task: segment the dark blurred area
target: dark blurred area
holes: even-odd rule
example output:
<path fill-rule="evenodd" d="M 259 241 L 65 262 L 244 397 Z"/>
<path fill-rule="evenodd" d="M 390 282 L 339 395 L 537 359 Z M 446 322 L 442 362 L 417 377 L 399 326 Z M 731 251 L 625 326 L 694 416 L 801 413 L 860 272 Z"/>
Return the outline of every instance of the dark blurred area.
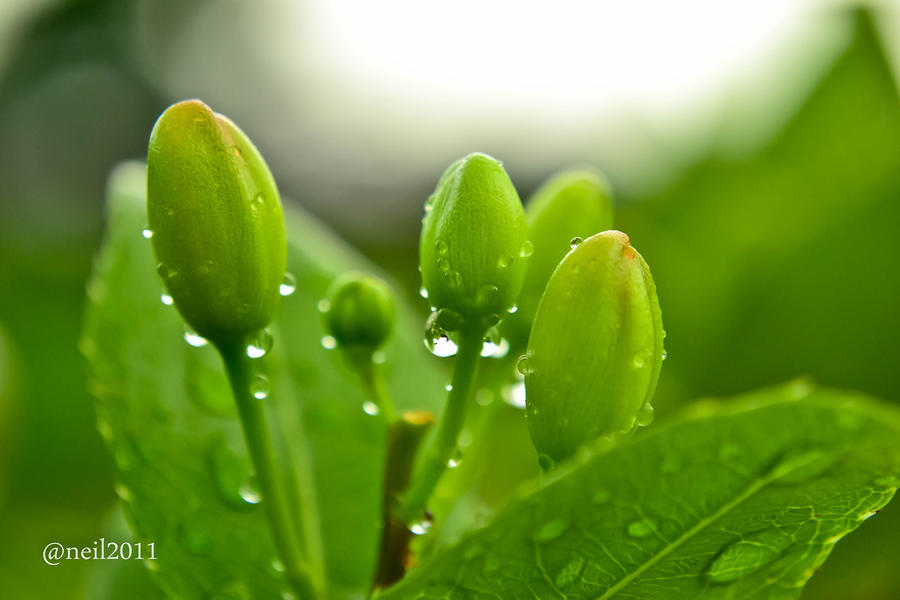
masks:
<path fill-rule="evenodd" d="M 666 326 L 668 355 L 656 400 L 660 422 L 689 400 L 708 395 L 730 395 L 805 374 L 824 385 L 860 390 L 893 402 L 900 401 L 896 341 L 900 336 L 900 112 L 895 61 L 887 57 L 900 23 L 900 6 L 823 8 L 806 28 L 818 33 L 771 50 L 772 59 L 736 93 L 720 89 L 716 111 L 704 104 L 668 130 L 627 112 L 538 119 L 540 105 L 526 112 L 474 107 L 442 116 L 441 107 L 424 100 L 385 101 L 383 89 L 350 84 L 352 102 L 329 96 L 342 72 L 316 49 L 315 4 L 109 0 L 12 0 L 0 10 L 0 440 L 0 528 L 7 542 L 0 549 L 0 587 L 9 598 L 92 598 L 115 574 L 81 560 L 50 568 L 38 559 L 42 547 L 54 539 L 81 546 L 123 526 L 115 513 L 112 468 L 96 429 L 77 345 L 86 279 L 103 230 L 102 205 L 108 171 L 121 160 L 143 157 L 153 120 L 172 101 L 198 96 L 242 125 L 268 159 L 285 197 L 315 213 L 395 275 L 412 298 L 417 288 L 417 237 L 423 202 L 444 166 L 467 151 L 482 150 L 502 158 L 523 198 L 559 167 L 590 162 L 608 173 L 617 193 L 616 226 L 627 232 L 653 269 Z M 900 507 L 891 506 L 840 544 L 804 594 L 804 598 L 887 599 L 900 594 Z"/>

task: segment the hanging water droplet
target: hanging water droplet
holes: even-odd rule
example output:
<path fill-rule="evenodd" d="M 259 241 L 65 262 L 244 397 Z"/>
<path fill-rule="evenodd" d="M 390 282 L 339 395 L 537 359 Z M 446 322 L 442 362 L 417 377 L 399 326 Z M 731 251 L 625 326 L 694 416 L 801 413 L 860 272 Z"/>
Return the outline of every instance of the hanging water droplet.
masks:
<path fill-rule="evenodd" d="M 174 303 L 174 299 L 170 295 L 166 293 L 162 293 L 160 296 L 161 303 L 167 306 L 172 306 Z"/>
<path fill-rule="evenodd" d="M 502 254 L 498 259 L 498 268 L 504 269 L 510 266 L 514 259 L 512 255 L 506 254 Z"/>
<path fill-rule="evenodd" d="M 419 288 L 419 294 L 423 299 L 427 299 L 429 297 L 427 289 L 424 286 Z"/>
<path fill-rule="evenodd" d="M 451 266 L 449 259 L 445 256 L 438 256 L 437 263 L 439 271 L 445 275 L 449 276 Z"/>
<path fill-rule="evenodd" d="M 177 276 L 178 272 L 176 269 L 172 268 L 164 263 L 159 263 L 157 266 L 157 274 L 165 280 L 171 279 Z"/>
<path fill-rule="evenodd" d="M 263 329 L 258 334 L 254 340 L 246 347 L 246 353 L 249 358 L 256 359 L 263 357 L 270 351 L 273 343 L 273 338 L 269 330 Z"/>
<path fill-rule="evenodd" d="M 445 390 L 449 392 L 450 391 L 452 391 L 453 387 L 451 383 L 447 383 L 444 387 Z"/>
<path fill-rule="evenodd" d="M 722 583 L 734 581 L 759 569 L 775 560 L 780 556 L 794 543 L 793 538 L 776 528 L 772 528 L 744 535 L 724 548 L 706 569 L 705 574 L 710 581 L 716 583 Z"/>
<path fill-rule="evenodd" d="M 379 407 L 374 403 L 370 401 L 365 401 L 362 406 L 363 412 L 371 416 L 377 416 L 380 412 Z"/>
<path fill-rule="evenodd" d="M 509 405 L 515 408 L 522 409 L 526 409 L 526 389 L 523 381 L 519 381 L 504 388 L 504 401 Z"/>
<path fill-rule="evenodd" d="M 518 307 L 517 305 L 513 305 L 513 306 L 506 310 L 510 314 L 514 314 L 518 311 Z"/>
<path fill-rule="evenodd" d="M 447 274 L 449 281 L 450 286 L 456 288 L 460 288 L 462 285 L 462 277 L 459 271 L 452 271 Z"/>
<path fill-rule="evenodd" d="M 457 353 L 458 347 L 445 333 L 436 338 L 425 340 L 426 347 L 436 356 L 441 357 L 448 357 L 453 356 Z"/>
<path fill-rule="evenodd" d="M 197 348 L 202 347 L 208 345 L 208 340 L 189 329 L 184 332 L 184 339 L 189 346 Z"/>
<path fill-rule="evenodd" d="M 295 292 L 296 288 L 296 280 L 293 274 L 286 272 L 282 281 L 279 287 L 279 292 L 281 296 L 290 296 Z"/>
<path fill-rule="evenodd" d="M 141 231 L 142 238 L 146 239 L 150 239 L 152 238 L 154 234 L 153 230 L 149 229 L 150 228 L 146 228 Z"/>
<path fill-rule="evenodd" d="M 485 311 L 490 311 L 503 309 L 500 305 L 501 301 L 500 292 L 499 288 L 495 285 L 490 284 L 486 284 L 479 289 L 476 295 L 476 305 Z M 499 314 L 496 319 L 499 321 Z"/>
<path fill-rule="evenodd" d="M 481 353 L 482 357 L 500 358 L 504 357 L 508 354 L 510 347 L 508 340 L 505 338 L 500 338 L 499 343 L 489 339 L 485 339 Z"/>
<path fill-rule="evenodd" d="M 564 518 L 556 518 L 544 524 L 534 533 L 533 538 L 537 541 L 543 543 L 547 543 L 557 539 L 569 529 L 570 525 L 568 520 Z"/>
<path fill-rule="evenodd" d="M 664 348 L 662 351 L 661 360 L 664 361 L 667 359 L 667 352 Z"/>
<path fill-rule="evenodd" d="M 451 469 L 458 467 L 461 462 L 462 458 L 462 454 L 461 449 L 457 448 L 449 460 L 447 466 Z"/>
<path fill-rule="evenodd" d="M 326 335 L 321 338 L 321 343 L 322 347 L 328 350 L 334 350 L 337 346 L 337 342 L 334 336 Z"/>
<path fill-rule="evenodd" d="M 270 386 L 269 380 L 263 375 L 256 375 L 251 384 L 251 392 L 254 398 L 262 400 L 268 397 Z"/>
<path fill-rule="evenodd" d="M 644 427 L 648 426 L 653 422 L 654 416 L 654 408 L 649 402 L 644 404 L 638 412 L 636 418 L 636 424 L 640 427 Z"/>
<path fill-rule="evenodd" d="M 456 354 L 458 347 L 447 332 L 448 329 L 452 330 L 458 328 L 460 323 L 461 317 L 454 311 L 447 309 L 441 309 L 431 314 L 426 323 L 424 342 L 426 346 L 432 354 L 441 357 L 452 356 Z"/>
<path fill-rule="evenodd" d="M 409 526 L 409 531 L 414 535 L 420 536 L 425 534 L 429 531 L 431 527 L 431 522 L 426 519 L 414 523 Z"/>
<path fill-rule="evenodd" d="M 239 494 L 243 501 L 249 504 L 258 504 L 261 500 L 260 494 L 251 478 L 242 485 L 239 490 Z"/>
<path fill-rule="evenodd" d="M 519 252 L 519 257 L 526 258 L 532 256 L 534 249 L 534 245 L 530 240 L 526 240 L 522 245 Z"/>
<path fill-rule="evenodd" d="M 571 249 L 575 249 L 576 248 L 583 242 L 583 238 L 579 237 L 576 236 L 571 239 L 569 243 Z"/>
<path fill-rule="evenodd" d="M 516 367 L 519 373 L 526 376 L 530 375 L 534 372 L 534 368 L 530 354 L 525 354 L 519 358 L 517 362 Z"/>
<path fill-rule="evenodd" d="M 114 486 L 115 493 L 122 501 L 126 502 L 130 502 L 133 498 L 131 491 L 128 487 L 118 481 Z"/>
<path fill-rule="evenodd" d="M 655 524 L 649 519 L 640 519 L 629 524 L 627 528 L 627 532 L 631 537 L 642 538 L 651 535 L 655 529 Z"/>
<path fill-rule="evenodd" d="M 449 248 L 447 243 L 443 240 L 438 240 L 435 244 L 435 248 L 439 256 L 440 255 L 445 255 L 449 253 Z"/>

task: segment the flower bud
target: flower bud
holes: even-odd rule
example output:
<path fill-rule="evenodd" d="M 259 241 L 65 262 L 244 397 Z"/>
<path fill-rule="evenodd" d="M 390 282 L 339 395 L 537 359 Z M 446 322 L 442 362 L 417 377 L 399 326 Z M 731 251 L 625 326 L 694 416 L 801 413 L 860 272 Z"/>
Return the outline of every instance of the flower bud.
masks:
<path fill-rule="evenodd" d="M 538 303 L 550 277 L 556 267 L 569 250 L 571 240 L 587 237 L 612 228 L 613 218 L 610 188 L 604 177 L 591 170 L 572 170 L 559 173 L 548 180 L 536 191 L 526 205 L 525 214 L 529 229 L 529 237 L 534 247 L 534 254 L 528 262 L 522 290 L 518 299 L 518 311 L 504 323 L 503 332 L 514 349 L 523 348 L 526 343 Z"/>
<path fill-rule="evenodd" d="M 324 323 L 327 331 L 335 340 L 339 347 L 359 349 L 369 355 L 385 344 L 393 331 L 395 319 L 395 307 L 391 292 L 387 284 L 378 278 L 361 273 L 351 272 L 338 277 L 332 284 L 326 296 L 327 308 L 324 313 Z"/>
<path fill-rule="evenodd" d="M 647 264 L 630 244 L 627 235 L 617 231 L 607 231 L 593 236 L 576 246 L 563 260 L 551 276 L 538 308 L 530 335 L 527 354 L 520 359 L 519 368 L 525 376 L 527 419 L 532 440 L 544 463 L 558 462 L 570 456 L 583 443 L 594 438 L 630 431 L 637 425 L 647 425 L 652 419 L 651 399 L 655 390 L 664 354 L 662 321 L 654 284 Z"/>
<path fill-rule="evenodd" d="M 514 305 L 522 284 L 526 259 L 532 252 L 522 207 L 517 193 L 501 164 L 488 155 L 473 153 L 455 162 L 445 171 L 427 205 L 420 242 L 420 265 L 424 288 L 433 307 L 452 311 L 460 315 L 464 322 L 482 325 L 482 321 L 497 321 L 499 315 Z"/>
<path fill-rule="evenodd" d="M 258 150 L 236 125 L 198 100 L 189 100 L 170 106 L 157 121 L 151 134 L 148 151 L 148 216 L 159 273 L 179 312 L 196 332 L 216 344 L 241 343 L 272 320 L 279 297 L 279 288 L 285 273 L 286 247 L 282 207 L 274 179 Z"/>

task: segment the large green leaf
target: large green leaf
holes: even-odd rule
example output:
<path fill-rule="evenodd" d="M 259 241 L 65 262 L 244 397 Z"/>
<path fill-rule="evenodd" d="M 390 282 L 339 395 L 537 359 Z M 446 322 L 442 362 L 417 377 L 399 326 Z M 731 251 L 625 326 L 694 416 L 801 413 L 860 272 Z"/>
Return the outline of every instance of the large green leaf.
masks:
<path fill-rule="evenodd" d="M 144 165 L 132 162 L 118 168 L 111 177 L 107 236 L 90 282 L 82 350 L 88 358 L 99 429 L 115 458 L 119 492 L 129 521 L 140 541 L 157 543 L 156 580 L 169 595 L 180 598 L 280 598 L 282 585 L 262 508 L 243 499 L 252 499 L 249 465 L 232 401 L 218 358 L 210 346 L 193 348 L 184 341 L 184 325 L 174 309 L 160 302 L 161 284 L 156 274 L 150 245 L 140 234 L 146 222 Z M 374 271 L 374 267 L 301 213 L 288 214 L 288 270 L 296 276 L 296 293 L 284 299 L 273 329 L 276 344 L 265 362 L 272 388 L 268 401 L 269 417 L 285 472 L 297 503 L 321 523 L 324 560 L 333 598 L 357 595 L 367 590 L 374 567 L 382 466 L 382 421 L 362 412 L 363 394 L 336 354 L 323 349 L 317 304 L 334 276 L 348 269 Z M 400 408 L 436 408 L 444 378 L 420 340 L 421 322 L 402 305 L 398 312 L 398 334 L 386 349 L 388 386 Z"/>
<path fill-rule="evenodd" d="M 437 556 L 383 596 L 385 600 L 416 598 L 590 599 L 623 598 L 795 598 L 840 538 L 856 528 L 892 499 L 900 478 L 900 411 L 853 394 L 813 389 L 802 381 L 756 393 L 728 403 L 701 402 L 685 419 L 583 460 L 553 482 L 503 511 L 493 522 Z"/>

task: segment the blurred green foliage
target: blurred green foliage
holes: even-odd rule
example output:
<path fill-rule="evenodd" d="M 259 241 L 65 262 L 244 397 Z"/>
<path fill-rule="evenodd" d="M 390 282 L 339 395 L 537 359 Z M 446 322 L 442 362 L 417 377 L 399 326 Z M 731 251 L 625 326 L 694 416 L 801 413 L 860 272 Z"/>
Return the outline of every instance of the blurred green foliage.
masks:
<path fill-rule="evenodd" d="M 740 157 L 715 148 L 670 185 L 647 198 L 626 198 L 617 210 L 616 227 L 628 232 L 654 271 L 667 330 L 667 358 L 655 404 L 661 421 L 696 395 L 730 394 L 806 373 L 828 385 L 857 389 L 900 402 L 894 344 L 900 333 L 900 270 L 894 265 L 900 254 L 900 110 L 897 88 L 869 12 L 856 12 L 854 37 L 779 134 L 754 153 Z M 17 542 L 0 548 L 0 576 L 6 596 L 17 598 L 87 598 L 88 563 L 66 563 L 51 571 L 36 558 L 44 544 L 55 539 L 86 545 L 103 534 L 113 501 L 111 465 L 97 435 L 76 342 L 91 255 L 99 243 L 101 197 L 107 171 L 123 157 L 142 155 L 151 124 L 167 100 L 123 50 L 121 20 L 127 2 L 64 2 L 25 32 L 0 79 L 0 172 L 0 319 L 5 327 L 19 391 L 10 397 L 5 430 L 12 433 L 5 486 L 5 504 L 0 504 L 0 532 Z M 900 587 L 899 508 L 894 504 L 843 541 L 807 589 L 804 598 L 882 599 L 895 596 Z M 499 416 L 491 448 L 526 447 L 518 412 Z M 498 503 L 509 494 L 506 484 L 533 474 L 518 463 L 507 472 L 489 473 L 481 487 L 485 497 Z M 424 198 L 409 198 L 410 212 L 419 213 Z"/>

